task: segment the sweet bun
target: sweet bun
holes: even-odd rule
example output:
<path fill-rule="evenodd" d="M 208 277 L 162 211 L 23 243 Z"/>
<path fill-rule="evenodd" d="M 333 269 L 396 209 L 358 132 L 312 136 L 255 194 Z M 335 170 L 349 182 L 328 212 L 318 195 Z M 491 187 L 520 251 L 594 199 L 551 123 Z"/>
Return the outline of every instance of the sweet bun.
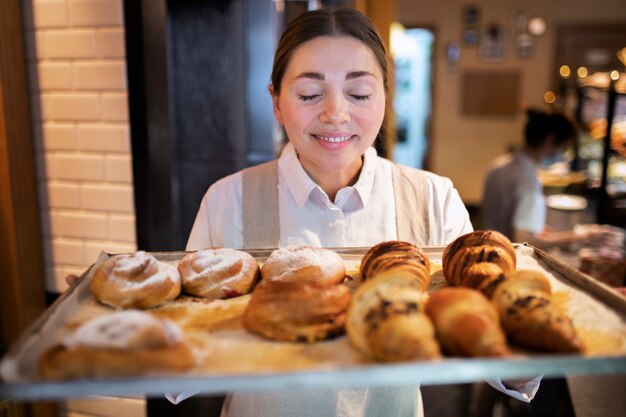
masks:
<path fill-rule="evenodd" d="M 53 346 L 44 352 L 39 361 L 38 368 L 41 376 L 48 379 L 68 379 L 94 377 L 125 376 L 133 376 L 154 373 L 163 373 L 186 370 L 195 364 L 195 359 L 192 349 L 185 341 L 181 329 L 174 323 L 168 320 L 158 319 L 148 313 L 136 310 L 124 310 L 100 316 L 83 324 L 60 343 Z"/>
<path fill-rule="evenodd" d="M 315 247 L 303 245 L 285 247 L 274 250 L 265 262 L 261 265 L 261 275 L 263 280 L 273 281 L 313 282 L 319 285 L 326 286 L 334 285 L 344 281 L 346 274 L 345 265 L 343 259 L 335 252 L 329 249 Z"/>
<path fill-rule="evenodd" d="M 356 288 L 348 314 L 346 330 L 350 343 L 365 356 L 378 361 L 395 361 L 437 358 L 441 356 L 439 345 L 435 337 L 433 325 L 424 312 L 424 295 L 421 284 L 410 276 L 402 275 L 383 274 L 369 279 Z"/>
<path fill-rule="evenodd" d="M 143 251 L 139 251 L 131 254 L 115 255 L 103 262 L 95 272 L 91 282 L 91 290 L 94 296 L 99 302 L 118 308 L 133 308 L 146 309 L 158 306 L 176 298 L 181 293 L 181 282 L 179 273 L 175 266 L 159 261 L 153 256 Z"/>
<path fill-rule="evenodd" d="M 246 252 L 227 248 L 211 248 L 187 254 L 179 263 L 178 268 L 182 282 L 183 291 L 189 294 L 210 299 L 221 299 L 233 297 L 245 294 L 251 291 L 259 276 L 259 265 L 255 258 Z"/>
<path fill-rule="evenodd" d="M 264 280 L 255 289 L 243 315 L 243 327 L 251 332 L 271 340 L 302 342 L 313 342 L 344 333 L 345 328 L 346 313 L 350 303 L 351 295 L 348 287 L 342 284 L 327 286 L 311 282 L 302 282 L 275 280 Z"/>
<path fill-rule="evenodd" d="M 422 291 L 426 291 L 430 283 L 430 262 L 428 257 L 424 251 L 418 247 L 410 243 L 401 241 L 387 241 L 376 245 L 369 249 L 363 257 L 360 266 L 359 275 L 362 282 L 382 273 L 405 274 L 412 276 L 421 283 L 421 287 Z"/>

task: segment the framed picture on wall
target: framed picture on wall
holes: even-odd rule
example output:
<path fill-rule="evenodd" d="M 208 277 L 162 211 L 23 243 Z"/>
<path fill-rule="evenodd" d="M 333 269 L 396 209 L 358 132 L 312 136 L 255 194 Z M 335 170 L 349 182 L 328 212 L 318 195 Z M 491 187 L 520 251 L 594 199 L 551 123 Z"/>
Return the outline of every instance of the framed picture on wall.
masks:
<path fill-rule="evenodd" d="M 500 60 L 505 58 L 506 54 L 506 31 L 502 25 L 495 23 L 491 23 L 484 26 L 480 38 L 480 54 L 484 59 L 491 60 Z"/>
<path fill-rule="evenodd" d="M 535 42 L 535 37 L 527 33 L 520 33 L 515 36 L 515 48 L 517 57 L 522 58 L 528 58 L 532 56 L 534 52 Z"/>
<path fill-rule="evenodd" d="M 467 46 L 475 46 L 478 44 L 479 38 L 479 30 L 476 28 L 467 28 L 463 30 L 462 36 L 463 44 Z"/>

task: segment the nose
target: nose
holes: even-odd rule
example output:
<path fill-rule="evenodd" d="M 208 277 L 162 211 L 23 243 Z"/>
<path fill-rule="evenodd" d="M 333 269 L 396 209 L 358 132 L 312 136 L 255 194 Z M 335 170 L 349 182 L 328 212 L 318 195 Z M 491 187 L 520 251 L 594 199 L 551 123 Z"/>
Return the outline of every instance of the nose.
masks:
<path fill-rule="evenodd" d="M 342 94 L 328 94 L 324 102 L 324 106 L 319 116 L 320 120 L 325 123 L 337 124 L 346 123 L 349 119 L 348 102 Z"/>

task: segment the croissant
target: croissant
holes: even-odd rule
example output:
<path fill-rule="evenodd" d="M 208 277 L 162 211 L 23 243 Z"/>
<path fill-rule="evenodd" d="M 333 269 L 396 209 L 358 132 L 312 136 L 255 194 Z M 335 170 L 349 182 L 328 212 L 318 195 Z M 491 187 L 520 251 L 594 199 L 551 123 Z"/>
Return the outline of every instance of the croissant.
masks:
<path fill-rule="evenodd" d="M 365 281 L 382 273 L 403 274 L 414 277 L 420 284 L 421 291 L 426 291 L 430 283 L 430 262 L 428 257 L 425 252 L 416 246 L 410 243 L 401 241 L 387 241 L 374 246 L 367 251 L 363 257 L 360 266 L 359 274 L 361 281 Z"/>
<path fill-rule="evenodd" d="M 424 311 L 423 300 L 424 293 L 420 282 L 406 275 L 383 274 L 369 279 L 358 287 L 353 296 L 353 300 L 348 311 L 346 330 L 350 343 L 365 356 L 382 361 L 397 361 L 413 359 L 428 359 L 441 357 L 440 347 L 435 337 L 433 325 Z"/>
<path fill-rule="evenodd" d="M 506 337 L 500 325 L 499 315 L 496 309 L 483 294 L 473 289 L 457 287 L 439 289 L 431 293 L 426 304 L 425 311 L 434 324 L 436 335 L 444 351 L 453 355 L 478 357 L 483 356 L 507 356 L 509 352 L 506 342 Z"/>
<path fill-rule="evenodd" d="M 551 300 L 551 290 L 548 282 L 544 275 L 539 272 L 530 270 L 519 270 L 507 275 L 505 280 L 498 286 L 493 295 L 493 301 L 500 313 L 503 327 L 510 338 L 520 344 L 533 348 L 562 352 L 582 352 L 583 348 L 571 320 Z"/>
<path fill-rule="evenodd" d="M 493 292 L 500 282 L 504 279 L 503 275 L 514 271 L 516 267 L 516 253 L 509 239 L 497 231 L 475 231 L 459 237 L 445 248 L 442 257 L 443 272 L 448 284 L 455 286 L 463 286 L 476 289 L 484 293 L 487 297 L 491 297 Z"/>

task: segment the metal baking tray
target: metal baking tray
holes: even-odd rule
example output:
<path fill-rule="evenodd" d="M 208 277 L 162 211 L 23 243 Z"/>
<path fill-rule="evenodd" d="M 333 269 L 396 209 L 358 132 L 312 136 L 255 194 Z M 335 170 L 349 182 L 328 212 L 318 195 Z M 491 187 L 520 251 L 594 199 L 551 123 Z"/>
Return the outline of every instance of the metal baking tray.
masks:
<path fill-rule="evenodd" d="M 333 362 L 332 358 L 323 363 L 313 363 L 301 368 L 290 369 L 288 364 L 276 369 L 266 365 L 257 372 L 234 372 L 206 369 L 182 374 L 128 378 L 87 379 L 68 381 L 46 381 L 39 378 L 34 369 L 38 357 L 54 340 L 63 324 L 60 318 L 71 316 L 92 298 L 89 288 L 89 281 L 95 264 L 86 270 L 79 281 L 73 285 L 32 325 L 3 358 L 0 364 L 0 397 L 15 400 L 36 400 L 69 398 L 96 395 L 135 395 L 160 396 L 164 393 L 185 391 L 218 394 L 229 392 L 285 390 L 297 388 L 322 388 L 356 387 L 367 385 L 386 386 L 397 385 L 464 383 L 496 378 L 509 379 L 527 378 L 542 375 L 547 378 L 580 375 L 626 374 L 626 300 L 609 287 L 567 265 L 545 252 L 526 244 L 515 245 L 518 252 L 525 251 L 531 264 L 549 273 L 553 287 L 576 295 L 572 302 L 590 303 L 591 308 L 577 308 L 584 314 L 594 315 L 583 319 L 591 323 L 615 322 L 619 330 L 609 332 L 624 348 L 608 354 L 580 355 L 544 354 L 520 350 L 518 357 L 503 359 L 449 357 L 432 361 L 414 361 L 390 364 L 371 362 L 363 358 L 359 361 Z M 305 355 L 325 343 L 330 343 L 328 351 L 346 349 L 348 342 L 343 336 L 333 341 L 316 343 L 312 345 L 298 344 L 298 352 Z M 367 248 L 332 248 L 347 261 L 357 263 Z M 160 260 L 176 263 L 187 252 L 162 252 L 153 254 Z M 425 247 L 433 265 L 441 264 L 442 247 Z M 247 250 L 262 262 L 272 250 Z M 447 285 L 442 275 L 436 277 L 434 273 L 431 289 Z M 276 357 L 273 362 L 279 363 Z"/>

